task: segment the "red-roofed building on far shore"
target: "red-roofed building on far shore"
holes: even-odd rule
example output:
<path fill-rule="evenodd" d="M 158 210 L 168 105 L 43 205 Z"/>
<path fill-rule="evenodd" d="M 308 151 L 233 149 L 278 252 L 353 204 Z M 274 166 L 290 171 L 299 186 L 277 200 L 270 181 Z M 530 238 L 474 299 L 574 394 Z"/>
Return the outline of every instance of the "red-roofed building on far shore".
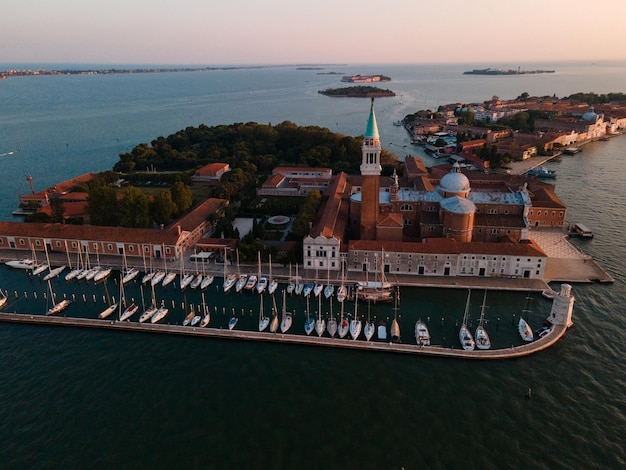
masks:
<path fill-rule="evenodd" d="M 257 195 L 264 196 L 306 196 L 311 190 L 315 189 L 323 193 L 330 183 L 332 176 L 332 170 L 328 168 L 288 167 L 275 167 L 272 171 L 272 173 L 257 191 Z"/>
<path fill-rule="evenodd" d="M 346 271 L 372 278 L 381 273 L 389 275 L 511 277 L 542 279 L 548 256 L 530 239 L 529 232 L 534 227 L 559 227 L 564 224 L 566 208 L 556 195 L 553 186 L 526 176 L 485 174 L 481 172 L 462 171 L 458 163 L 426 169 L 420 159 L 408 156 L 405 160 L 405 171 L 402 179 L 395 174 L 390 177 L 381 175 L 380 155 L 381 145 L 372 102 L 362 149 L 361 176 L 351 176 L 341 173 L 332 178 L 322 199 L 322 204 L 308 236 L 303 241 L 304 269 Z M 483 145 L 485 141 L 473 141 L 468 147 Z"/>

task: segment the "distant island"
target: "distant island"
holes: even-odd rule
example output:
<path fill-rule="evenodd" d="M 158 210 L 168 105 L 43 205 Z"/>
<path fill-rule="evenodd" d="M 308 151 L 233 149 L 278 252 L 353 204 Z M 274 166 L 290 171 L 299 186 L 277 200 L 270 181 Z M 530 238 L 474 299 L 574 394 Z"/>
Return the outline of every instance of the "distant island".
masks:
<path fill-rule="evenodd" d="M 484 69 L 475 69 L 471 71 L 467 71 L 463 72 L 464 74 L 475 75 L 515 75 L 534 74 L 553 73 L 556 71 L 552 70 L 537 70 L 523 71 L 518 68 L 517 70 L 509 69 L 499 69 L 488 68 Z"/>
<path fill-rule="evenodd" d="M 382 82 L 386 82 L 391 81 L 391 78 L 383 75 L 362 75 L 358 74 L 356 75 L 346 76 L 342 77 L 341 81 L 344 82 L 359 83 Z"/>
<path fill-rule="evenodd" d="M 384 90 L 373 86 L 354 86 L 352 87 L 347 87 L 321 90 L 317 92 L 326 96 L 337 97 L 377 97 L 388 97 L 395 96 L 394 92 L 388 89 Z"/>

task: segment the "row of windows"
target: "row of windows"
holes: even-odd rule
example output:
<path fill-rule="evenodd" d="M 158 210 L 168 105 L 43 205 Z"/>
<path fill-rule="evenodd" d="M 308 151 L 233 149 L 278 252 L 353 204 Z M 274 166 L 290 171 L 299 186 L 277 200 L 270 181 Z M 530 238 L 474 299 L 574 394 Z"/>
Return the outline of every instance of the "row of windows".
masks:
<path fill-rule="evenodd" d="M 57 240 L 54 244 L 55 248 L 62 249 L 65 247 L 65 243 Z M 74 241 L 68 245 L 75 250 L 78 246 L 78 242 Z M 94 252 L 97 252 L 99 248 L 99 243 L 93 243 L 92 246 Z M 35 240 L 34 247 L 40 247 L 42 245 L 40 240 Z M 143 245 L 145 254 L 150 252 L 150 246 Z M 108 243 L 107 248 L 108 252 L 113 251 L 113 244 Z M 25 240 L 20 238 L 19 243 L 20 246 L 26 246 Z M 128 252 L 134 252 L 134 245 L 128 245 Z M 170 247 L 166 247 L 164 251 L 168 254 L 171 252 Z M 4 240 L 0 238 L 0 245 L 4 244 Z M 334 257 L 335 253 L 332 253 L 333 257 Z"/>
<path fill-rule="evenodd" d="M 540 216 L 542 215 L 542 211 L 541 210 L 537 210 L 536 212 L 536 216 Z M 559 217 L 563 217 L 564 213 L 563 211 L 559 211 Z M 552 218 L 553 217 L 556 215 L 556 211 L 552 211 L 551 214 Z M 548 211 L 544 211 L 543 214 L 543 216 L 548 216 Z M 529 215 L 531 215 L 532 216 L 534 211 L 532 209 L 529 211 Z"/>

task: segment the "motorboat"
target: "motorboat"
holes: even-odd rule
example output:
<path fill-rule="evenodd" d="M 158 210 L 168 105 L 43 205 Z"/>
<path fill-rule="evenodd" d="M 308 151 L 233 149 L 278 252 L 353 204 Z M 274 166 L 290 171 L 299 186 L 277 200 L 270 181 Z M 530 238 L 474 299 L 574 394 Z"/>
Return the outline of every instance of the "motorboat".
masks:
<path fill-rule="evenodd" d="M 425 323 L 420 319 L 415 323 L 415 335 L 417 344 L 421 346 L 430 346 L 430 334 L 428 329 Z"/>
<path fill-rule="evenodd" d="M 118 306 L 117 304 L 113 304 L 109 306 L 99 314 L 99 318 L 102 319 L 104 319 L 111 315 L 113 312 L 117 310 Z"/>
<path fill-rule="evenodd" d="M 15 269 L 30 270 L 37 268 L 37 264 L 33 259 L 29 258 L 25 258 L 20 260 L 14 260 L 6 261 L 5 264 L 7 266 Z"/>
<path fill-rule="evenodd" d="M 481 309 L 481 313 L 480 317 L 479 324 L 476 329 L 475 334 L 475 343 L 477 348 L 482 350 L 486 350 L 491 348 L 491 342 L 488 334 L 484 326 L 484 317 L 486 294 L 486 289 L 485 292 Z"/>
<path fill-rule="evenodd" d="M 131 303 L 131 304 L 127 306 L 125 310 L 121 313 L 120 317 L 120 321 L 125 321 L 129 319 L 132 316 L 139 310 L 139 306 L 133 303 Z"/>
<path fill-rule="evenodd" d="M 468 294 L 462 323 L 459 332 L 459 339 L 463 349 L 467 351 L 471 351 L 475 349 L 475 343 L 470 331 L 467 327 L 468 313 L 469 315 L 470 297 L 471 291 L 468 290 Z"/>

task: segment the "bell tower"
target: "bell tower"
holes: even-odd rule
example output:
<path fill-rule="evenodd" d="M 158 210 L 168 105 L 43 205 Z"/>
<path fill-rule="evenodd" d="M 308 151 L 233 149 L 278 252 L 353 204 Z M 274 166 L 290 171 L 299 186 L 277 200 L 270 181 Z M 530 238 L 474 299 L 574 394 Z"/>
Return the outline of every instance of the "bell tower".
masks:
<path fill-rule="evenodd" d="M 369 117 L 362 147 L 362 162 L 360 166 L 360 171 L 362 176 L 361 199 L 360 230 L 360 239 L 365 240 L 376 240 L 376 228 L 379 217 L 379 179 L 381 172 L 380 158 L 381 150 L 380 139 L 377 126 L 376 117 L 374 111 L 374 99 L 372 98 Z"/>

